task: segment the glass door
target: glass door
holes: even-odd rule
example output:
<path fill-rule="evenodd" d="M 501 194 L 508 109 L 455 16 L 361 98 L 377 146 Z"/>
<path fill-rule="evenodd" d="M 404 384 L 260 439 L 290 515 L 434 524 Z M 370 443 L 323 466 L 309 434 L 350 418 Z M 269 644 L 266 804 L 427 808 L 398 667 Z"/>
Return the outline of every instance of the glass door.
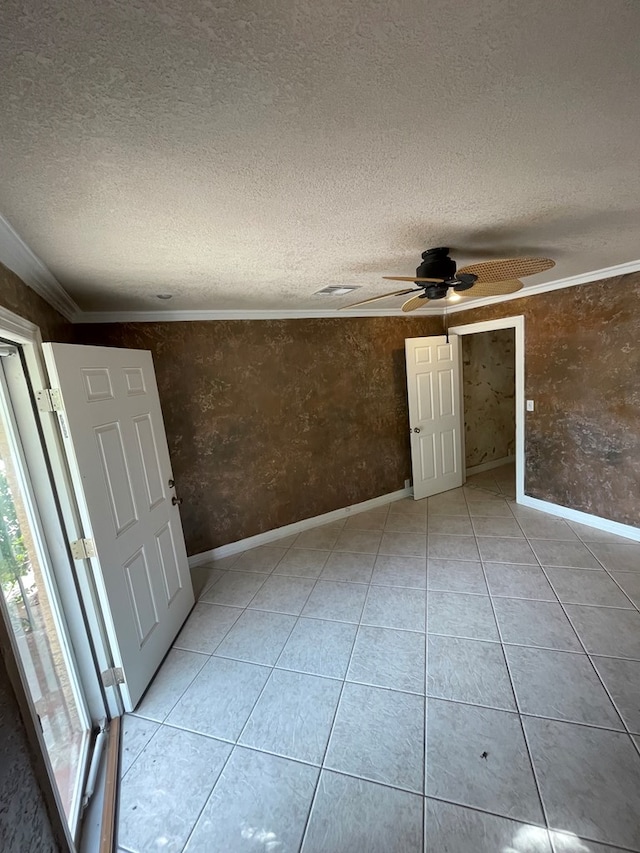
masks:
<path fill-rule="evenodd" d="M 16 347 L 0 344 L 0 578 L 4 615 L 12 630 L 14 646 L 32 702 L 39 719 L 52 773 L 72 835 L 76 835 L 92 740 L 92 724 L 77 672 L 77 667 L 60 603 L 51 562 L 5 375 L 5 360 L 21 358 Z M 33 411 L 34 426 L 37 431 L 36 415 Z"/>

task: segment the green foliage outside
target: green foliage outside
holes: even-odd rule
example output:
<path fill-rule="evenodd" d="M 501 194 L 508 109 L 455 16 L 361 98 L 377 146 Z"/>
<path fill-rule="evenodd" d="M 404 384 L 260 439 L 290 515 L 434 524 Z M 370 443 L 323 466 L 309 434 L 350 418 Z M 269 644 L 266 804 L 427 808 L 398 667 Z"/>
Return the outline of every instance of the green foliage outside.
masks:
<path fill-rule="evenodd" d="M 5 593 L 11 593 L 19 583 L 19 579 L 28 573 L 30 564 L 17 516 L 13 499 L 5 472 L 0 470 L 0 584 Z"/>

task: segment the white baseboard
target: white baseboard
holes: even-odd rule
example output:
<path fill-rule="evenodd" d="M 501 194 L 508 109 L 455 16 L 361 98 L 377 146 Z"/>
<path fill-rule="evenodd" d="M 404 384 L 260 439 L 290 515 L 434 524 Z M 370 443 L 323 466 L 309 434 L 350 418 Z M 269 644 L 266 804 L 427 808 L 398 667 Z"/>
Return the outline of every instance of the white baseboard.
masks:
<path fill-rule="evenodd" d="M 466 468 L 466 475 L 469 476 L 487 471 L 511 463 L 515 463 L 515 455 L 510 455 L 505 457 L 483 463 L 482 464 Z"/>
<path fill-rule="evenodd" d="M 356 504 L 303 520 L 250 537 L 190 556 L 188 560 L 190 569 L 195 567 L 263 545 L 269 544 L 291 535 L 300 533 L 309 529 L 343 519 L 348 516 L 370 510 L 413 495 L 413 488 L 409 487 Z"/>
<path fill-rule="evenodd" d="M 635 527 L 603 518 L 587 513 L 525 495 L 519 500 L 518 504 L 569 520 L 636 541 L 640 541 L 640 528 Z"/>

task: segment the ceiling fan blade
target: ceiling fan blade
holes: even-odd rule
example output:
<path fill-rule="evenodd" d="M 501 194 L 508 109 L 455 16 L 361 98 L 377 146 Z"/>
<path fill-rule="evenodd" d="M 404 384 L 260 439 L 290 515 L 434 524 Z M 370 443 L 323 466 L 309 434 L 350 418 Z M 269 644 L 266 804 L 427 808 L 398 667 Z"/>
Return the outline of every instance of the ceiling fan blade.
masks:
<path fill-rule="evenodd" d="M 384 279 L 389 280 L 400 281 L 423 282 L 442 284 L 444 280 L 441 278 L 423 278 L 414 276 L 410 277 L 404 276 L 383 276 Z"/>
<path fill-rule="evenodd" d="M 469 290 L 462 293 L 461 296 L 465 297 L 474 298 L 489 296 L 503 295 L 516 292 L 525 287 L 521 281 L 516 279 L 496 282 L 476 282 Z"/>
<path fill-rule="evenodd" d="M 405 301 L 401 307 L 403 312 L 409 312 L 415 310 L 424 305 L 429 301 L 423 296 L 415 296 L 406 301 Z"/>
<path fill-rule="evenodd" d="M 513 280 L 523 277 L 543 272 L 555 266 L 555 261 L 548 258 L 531 258 L 517 258 L 483 262 L 469 265 L 458 270 L 458 274 L 473 274 L 478 276 L 478 283 L 493 283 Z"/>
<path fill-rule="evenodd" d="M 342 306 L 337 310 L 342 310 L 366 304 L 399 295 L 405 295 L 421 289 L 422 288 L 413 288 L 411 289 L 405 289 L 373 297 L 353 303 L 346 306 Z"/>

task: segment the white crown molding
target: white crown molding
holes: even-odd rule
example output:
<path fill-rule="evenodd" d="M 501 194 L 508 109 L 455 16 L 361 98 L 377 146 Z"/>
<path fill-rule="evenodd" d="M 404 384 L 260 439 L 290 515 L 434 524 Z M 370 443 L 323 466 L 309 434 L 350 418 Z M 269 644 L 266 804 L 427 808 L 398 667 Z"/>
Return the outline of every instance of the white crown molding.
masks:
<path fill-rule="evenodd" d="M 326 318 L 366 318 L 392 316 L 400 316 L 408 318 L 419 316 L 442 316 L 442 309 L 433 307 L 421 310 L 418 314 L 408 314 L 399 309 L 354 309 L 350 310 L 330 309 L 259 309 L 185 310 L 165 311 L 161 310 L 145 311 L 80 312 L 73 320 L 77 323 L 92 323 L 178 322 L 221 320 L 272 320 Z"/>
<path fill-rule="evenodd" d="M 454 313 L 518 299 L 601 280 L 640 271 L 640 260 L 635 260 L 618 265 L 536 285 L 528 286 L 518 292 L 501 296 L 486 297 L 467 301 L 457 302 L 452 305 L 448 304 L 445 311 L 447 315 Z"/>
<path fill-rule="evenodd" d="M 67 319 L 75 323 L 102 324 L 106 323 L 173 322 L 224 320 L 281 320 L 285 319 L 395 317 L 442 316 L 504 302 L 640 271 L 640 259 L 566 278 L 531 286 L 512 294 L 475 299 L 471 297 L 454 303 L 431 305 L 420 310 L 419 314 L 406 314 L 399 308 L 365 308 L 343 309 L 334 308 L 310 309 L 237 309 L 98 311 L 82 311 L 45 265 L 21 238 L 5 218 L 0 215 L 0 261 L 17 275 L 31 288 Z"/>
<path fill-rule="evenodd" d="M 16 274 L 20 279 L 67 319 L 73 321 L 80 312 L 79 307 L 44 264 L 21 238 L 5 218 L 0 215 L 0 262 Z"/>
<path fill-rule="evenodd" d="M 77 323 L 176 322 L 222 320 L 273 320 L 290 319 L 403 316 L 442 316 L 557 290 L 640 271 L 640 259 L 566 278 L 527 287 L 513 294 L 464 300 L 451 304 L 430 306 L 420 310 L 419 314 L 407 314 L 398 309 L 367 308 L 355 309 L 260 309 L 184 310 L 114 311 L 78 312 L 72 320 Z"/>

